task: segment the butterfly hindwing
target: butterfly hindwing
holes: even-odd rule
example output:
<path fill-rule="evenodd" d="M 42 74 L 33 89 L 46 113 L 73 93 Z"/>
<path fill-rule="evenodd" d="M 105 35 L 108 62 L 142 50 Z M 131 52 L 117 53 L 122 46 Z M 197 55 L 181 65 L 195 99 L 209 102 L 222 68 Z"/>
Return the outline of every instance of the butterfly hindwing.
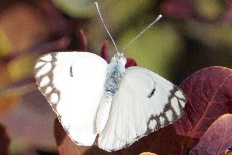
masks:
<path fill-rule="evenodd" d="M 132 144 L 134 142 L 140 138 L 148 134 L 172 123 L 176 120 L 182 116 L 182 109 L 186 102 L 185 96 L 179 88 L 170 82 L 163 78 L 157 74 L 147 69 L 140 67 L 129 67 L 122 76 L 120 86 L 117 92 L 114 96 L 109 118 L 105 128 L 102 132 L 99 137 L 98 142 L 99 147 L 105 150 L 111 151 L 120 149 Z"/>
<path fill-rule="evenodd" d="M 56 52 L 42 55 L 36 63 L 35 69 L 35 73 L 36 81 L 42 94 L 44 95 L 57 115 L 59 120 L 66 131 L 73 141 L 80 145 L 88 146 L 93 144 L 96 136 L 95 129 L 95 119 L 100 100 L 103 94 L 107 65 L 106 61 L 100 57 L 94 54 L 87 52 Z"/>

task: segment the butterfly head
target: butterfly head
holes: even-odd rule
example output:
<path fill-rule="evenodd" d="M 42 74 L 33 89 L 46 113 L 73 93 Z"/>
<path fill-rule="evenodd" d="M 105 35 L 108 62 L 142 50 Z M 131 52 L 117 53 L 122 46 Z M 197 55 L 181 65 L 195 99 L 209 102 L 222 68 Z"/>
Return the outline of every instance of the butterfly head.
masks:
<path fill-rule="evenodd" d="M 118 53 L 114 55 L 111 60 L 111 63 L 119 63 L 125 66 L 125 65 L 127 61 L 125 57 L 124 58 L 124 53 Z"/>

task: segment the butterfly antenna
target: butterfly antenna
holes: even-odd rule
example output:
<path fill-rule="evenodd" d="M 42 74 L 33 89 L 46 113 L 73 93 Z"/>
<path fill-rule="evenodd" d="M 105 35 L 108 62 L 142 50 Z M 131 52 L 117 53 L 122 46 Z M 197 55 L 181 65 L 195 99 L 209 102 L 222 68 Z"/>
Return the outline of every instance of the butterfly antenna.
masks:
<path fill-rule="evenodd" d="M 106 26 L 106 24 L 105 24 L 101 14 L 100 11 L 99 7 L 97 2 L 95 2 L 96 8 L 97 10 L 103 25 L 104 25 L 105 28 L 109 36 L 115 47 L 117 53 L 119 53 L 119 52 L 114 40 Z"/>
<path fill-rule="evenodd" d="M 122 52 L 126 50 L 130 44 L 131 44 L 137 39 L 146 31 L 156 23 L 162 18 L 162 17 L 161 13 L 156 19 L 143 30 L 134 38 L 123 48 Z"/>

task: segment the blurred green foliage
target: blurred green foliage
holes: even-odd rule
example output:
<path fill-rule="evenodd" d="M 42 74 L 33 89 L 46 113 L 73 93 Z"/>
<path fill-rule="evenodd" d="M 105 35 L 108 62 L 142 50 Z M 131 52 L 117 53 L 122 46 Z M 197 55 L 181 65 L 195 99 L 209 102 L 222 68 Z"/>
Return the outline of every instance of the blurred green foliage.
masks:
<path fill-rule="evenodd" d="M 10 50 L 10 46 L 9 41 L 5 33 L 4 34 L 4 30 L 2 30 L 1 26 L 0 29 L 0 57 L 6 56 Z"/>

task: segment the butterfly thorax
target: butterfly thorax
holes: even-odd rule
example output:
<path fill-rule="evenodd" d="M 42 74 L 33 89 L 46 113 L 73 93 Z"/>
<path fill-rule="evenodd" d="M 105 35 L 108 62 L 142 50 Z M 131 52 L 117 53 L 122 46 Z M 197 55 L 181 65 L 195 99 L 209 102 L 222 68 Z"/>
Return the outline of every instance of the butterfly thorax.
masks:
<path fill-rule="evenodd" d="M 126 61 L 125 56 L 124 58 L 122 54 L 116 54 L 111 60 L 110 64 L 108 66 L 107 71 L 105 84 L 104 89 L 104 95 L 110 96 L 113 97 L 118 89 L 120 84 L 121 78 L 122 75 L 125 70 L 125 65 Z"/>
<path fill-rule="evenodd" d="M 116 54 L 111 60 L 110 64 L 108 66 L 107 70 L 106 79 L 104 87 L 104 94 L 101 100 L 101 102 L 97 113 L 96 126 L 96 132 L 99 133 L 103 130 L 107 122 L 111 106 L 113 98 L 119 88 L 121 80 L 121 77 L 125 70 L 126 59 L 124 58 L 122 54 Z"/>

